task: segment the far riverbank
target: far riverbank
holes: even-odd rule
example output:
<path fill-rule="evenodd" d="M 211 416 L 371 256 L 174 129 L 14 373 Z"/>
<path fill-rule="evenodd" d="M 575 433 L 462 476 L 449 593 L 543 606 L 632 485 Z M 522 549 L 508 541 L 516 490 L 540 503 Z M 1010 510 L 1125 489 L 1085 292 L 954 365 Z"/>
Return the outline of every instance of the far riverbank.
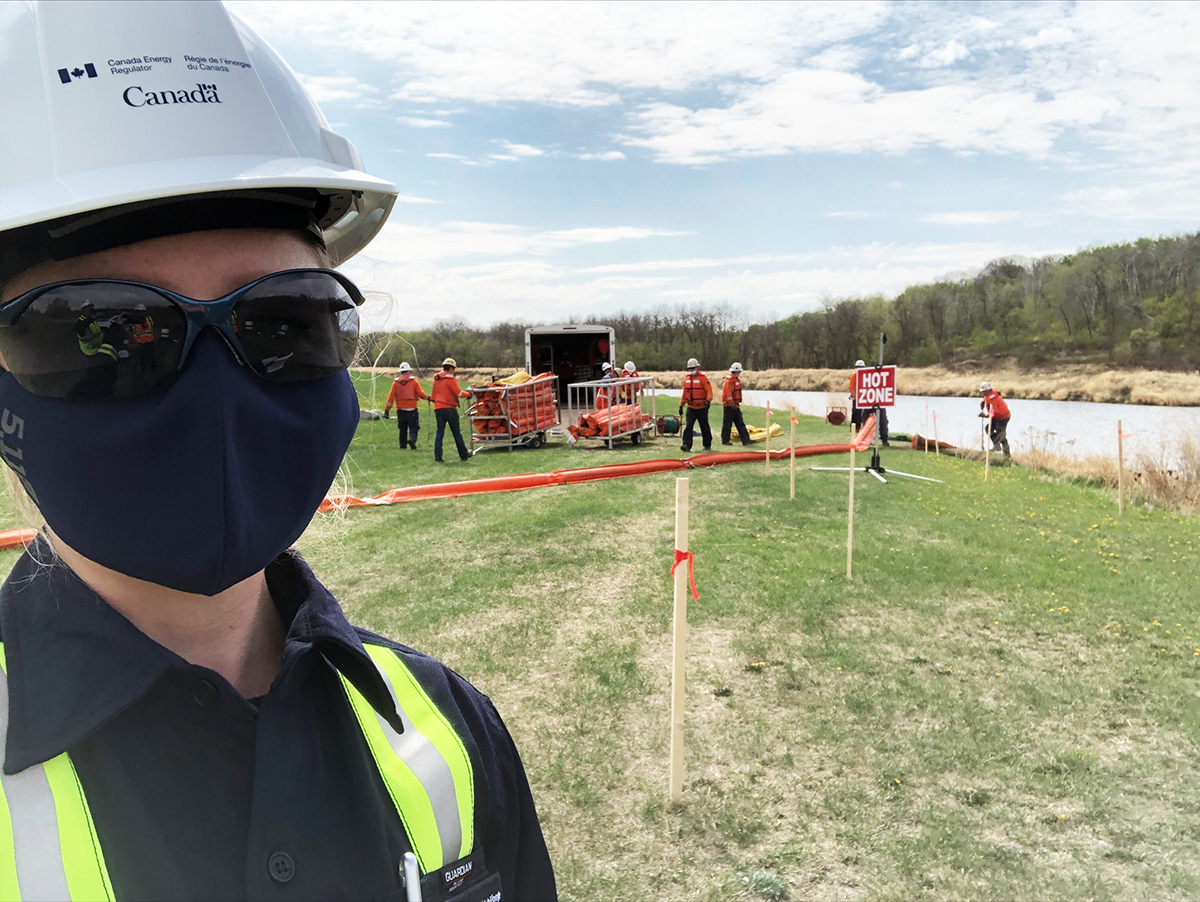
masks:
<path fill-rule="evenodd" d="M 1035 400 L 1082 401 L 1163 406 L 1200 406 L 1200 374 L 1136 369 L 1115 369 L 1096 364 L 1069 364 L 1044 372 L 1001 369 L 965 372 L 939 367 L 899 367 L 897 393 L 904 395 L 948 397 L 977 397 L 979 383 L 986 378 L 1006 398 Z M 742 383 L 746 390 L 781 391 L 846 392 L 850 369 L 788 369 L 743 372 Z M 669 388 L 681 388 L 683 371 L 641 373 L 655 376 L 657 384 Z M 721 368 L 706 368 L 710 376 L 722 374 Z"/>

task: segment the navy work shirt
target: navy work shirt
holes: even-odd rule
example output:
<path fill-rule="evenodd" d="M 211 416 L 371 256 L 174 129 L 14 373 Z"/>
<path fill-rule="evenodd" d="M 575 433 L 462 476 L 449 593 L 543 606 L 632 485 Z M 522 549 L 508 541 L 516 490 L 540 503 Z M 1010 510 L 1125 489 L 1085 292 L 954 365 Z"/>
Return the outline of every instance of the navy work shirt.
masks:
<path fill-rule="evenodd" d="M 354 684 L 380 714 L 402 730 L 386 687 L 362 645 L 364 637 L 394 649 L 463 739 L 472 759 L 476 784 L 475 837 L 488 871 L 499 873 L 504 900 L 555 900 L 554 877 L 527 780 L 513 742 L 491 702 L 452 670 L 422 654 L 350 626 L 338 604 L 296 553 L 285 554 L 266 570 L 268 586 L 287 632 L 280 670 L 266 696 L 248 702 L 216 671 L 190 664 L 139 631 L 60 562 L 40 565 L 26 552 L 0 589 L 0 629 L 6 653 L 10 711 L 4 769 L 9 775 L 68 751 L 83 784 L 117 900 L 239 899 L 404 899 L 398 865 L 410 845 L 338 678 L 339 672 Z M 38 559 L 51 558 L 41 541 L 33 549 Z"/>

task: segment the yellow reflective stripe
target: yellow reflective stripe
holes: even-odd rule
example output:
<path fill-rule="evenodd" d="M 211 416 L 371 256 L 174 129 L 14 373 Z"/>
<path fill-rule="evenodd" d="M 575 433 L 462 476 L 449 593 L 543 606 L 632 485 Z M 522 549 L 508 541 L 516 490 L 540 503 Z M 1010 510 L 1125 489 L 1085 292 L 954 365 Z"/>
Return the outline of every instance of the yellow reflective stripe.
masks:
<path fill-rule="evenodd" d="M 68 754 L 64 752 L 44 763 L 28 769 L 21 774 L 31 774 L 37 769 L 43 771 L 50 795 L 45 804 L 53 803 L 55 824 L 58 836 L 58 848 L 27 849 L 22 854 L 25 867 L 34 866 L 32 875 L 36 884 L 44 873 L 39 862 L 52 863 L 60 881 L 65 875 L 67 891 L 71 900 L 112 902 L 114 895 L 101 848 L 83 790 Z M 7 795 L 0 781 L 0 885 L 0 899 L 21 899 L 12 815 Z M 0 643 L 0 679 L 7 680 L 6 658 L 3 643 Z M 8 713 L 6 709 L 2 714 L 6 732 Z M 3 691 L 4 704 L 7 705 L 8 693 Z M 36 819 L 42 815 L 29 811 Z M 0 742 L 0 756 L 5 749 Z"/>
<path fill-rule="evenodd" d="M 104 900 L 112 902 L 114 896 L 101 849 L 86 799 L 73 764 L 67 754 L 63 753 L 48 761 L 44 765 L 56 809 L 63 866 L 71 899 L 75 902 L 79 900 Z"/>
<path fill-rule="evenodd" d="M 361 729 L 408 836 L 413 845 L 422 873 L 428 873 L 443 865 L 443 855 L 433 808 L 425 789 L 405 762 L 394 753 L 374 710 L 362 694 L 343 676 L 339 675 Z"/>
<path fill-rule="evenodd" d="M 0 783 L 0 900 L 20 900 L 19 886 L 17 880 L 16 859 L 11 816 L 2 785 Z M 3 643 L 0 644 L 0 679 L 6 679 L 6 661 Z M 0 747 L 0 760 L 6 751 Z"/>
<path fill-rule="evenodd" d="M 11 818 L 2 785 L 0 783 L 0 900 L 20 900 L 20 892 L 17 878 L 16 859 Z"/>
<path fill-rule="evenodd" d="M 461 829 L 461 845 L 459 851 L 447 850 L 446 864 L 469 855 L 474 846 L 474 788 L 473 769 L 469 755 L 460 737 L 401 660 L 391 649 L 375 645 L 365 645 L 366 649 L 374 661 L 382 667 L 389 677 L 399 702 L 413 722 L 414 726 L 433 744 L 450 769 L 453 779 Z"/>

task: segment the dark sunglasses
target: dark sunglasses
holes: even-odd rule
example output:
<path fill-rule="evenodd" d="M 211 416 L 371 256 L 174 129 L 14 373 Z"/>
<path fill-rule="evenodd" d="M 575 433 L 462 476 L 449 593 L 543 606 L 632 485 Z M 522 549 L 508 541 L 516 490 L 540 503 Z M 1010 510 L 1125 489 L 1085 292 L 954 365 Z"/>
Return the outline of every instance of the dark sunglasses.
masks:
<path fill-rule="evenodd" d="M 6 368 L 26 390 L 43 397 L 79 399 L 129 398 L 163 389 L 178 377 L 200 332 L 210 325 L 220 333 L 239 361 L 266 381 L 295 382 L 322 378 L 345 370 L 353 358 L 359 333 L 358 307 L 365 300 L 357 287 L 341 273 L 323 269 L 297 269 L 270 274 L 216 300 L 198 301 L 156 286 L 130 281 L 97 279 L 64 281 L 38 287 L 0 307 L 0 351 Z"/>

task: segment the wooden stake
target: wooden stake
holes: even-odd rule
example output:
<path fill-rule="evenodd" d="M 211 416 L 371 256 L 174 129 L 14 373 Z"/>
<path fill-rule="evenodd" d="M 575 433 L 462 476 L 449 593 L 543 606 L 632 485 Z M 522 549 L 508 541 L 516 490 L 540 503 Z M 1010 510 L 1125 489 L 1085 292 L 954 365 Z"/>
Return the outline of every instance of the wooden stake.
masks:
<path fill-rule="evenodd" d="M 938 432 L 937 417 L 936 410 L 933 414 L 935 441 L 935 456 L 940 456 L 940 445 L 938 437 Z"/>
<path fill-rule="evenodd" d="M 929 432 L 929 410 L 928 401 L 925 404 L 925 431 L 924 433 L 926 437 L 925 446 L 925 453 L 928 453 L 928 441 L 927 437 Z"/>
<path fill-rule="evenodd" d="M 766 409 L 766 424 L 765 447 L 765 474 L 769 476 L 770 450 L 770 436 L 771 412 L 769 402 Z"/>
<path fill-rule="evenodd" d="M 986 429 L 984 445 L 985 445 L 985 463 L 984 482 L 988 481 L 990 468 L 990 450 L 992 445 L 992 441 L 991 437 L 992 433 L 991 426 L 993 418 L 989 415 L 986 419 Z"/>
<path fill-rule="evenodd" d="M 1123 462 L 1123 437 L 1122 421 L 1118 419 L 1118 494 L 1119 516 L 1123 516 L 1123 509 L 1124 505 L 1123 500 L 1124 493 Z"/>
<path fill-rule="evenodd" d="M 792 418 L 791 423 L 790 444 L 791 448 L 790 453 L 790 499 L 795 500 L 795 444 L 795 422 Z M 791 415 L 794 417 L 794 410 Z"/>
<path fill-rule="evenodd" d="M 855 462 L 855 451 L 852 446 L 850 453 L 850 471 L 849 494 L 848 521 L 846 575 L 847 580 L 852 580 L 852 556 L 853 534 L 854 504 Z"/>
<path fill-rule="evenodd" d="M 671 803 L 682 802 L 686 660 L 687 612 L 689 569 L 686 560 L 677 567 L 674 579 L 673 648 L 670 756 L 669 771 L 669 794 Z M 675 549 L 685 553 L 688 549 L 688 478 L 676 478 Z"/>

